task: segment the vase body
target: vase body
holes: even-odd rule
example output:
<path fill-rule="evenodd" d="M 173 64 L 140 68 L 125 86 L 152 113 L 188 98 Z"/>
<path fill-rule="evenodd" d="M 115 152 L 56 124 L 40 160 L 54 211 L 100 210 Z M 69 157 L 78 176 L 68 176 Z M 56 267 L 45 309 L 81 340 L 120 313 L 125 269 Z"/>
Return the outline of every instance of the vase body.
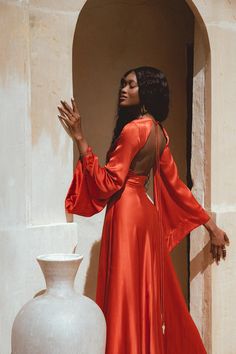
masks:
<path fill-rule="evenodd" d="M 98 305 L 88 297 L 81 294 L 76 293 L 74 289 L 74 280 L 83 256 L 76 254 L 50 254 L 46 255 L 38 256 L 37 259 L 45 277 L 46 285 L 46 291 L 41 295 L 34 298 L 25 304 L 18 313 L 13 324 L 11 341 L 12 347 L 12 354 L 105 354 L 106 328 L 106 323 L 103 313 Z"/>

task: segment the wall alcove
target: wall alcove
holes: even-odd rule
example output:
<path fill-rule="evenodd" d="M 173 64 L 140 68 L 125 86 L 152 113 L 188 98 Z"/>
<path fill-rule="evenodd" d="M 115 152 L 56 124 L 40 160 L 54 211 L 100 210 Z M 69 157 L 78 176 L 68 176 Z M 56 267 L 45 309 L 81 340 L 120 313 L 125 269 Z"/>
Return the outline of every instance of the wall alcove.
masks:
<path fill-rule="evenodd" d="M 190 169 L 191 147 L 192 97 L 194 26 L 194 16 L 187 4 L 183 1 L 155 1 L 149 0 L 145 1 L 133 0 L 128 2 L 88 0 L 82 8 L 76 25 L 73 43 L 73 87 L 74 97 L 77 99 L 82 117 L 82 122 L 87 139 L 99 158 L 101 165 L 105 163 L 105 155 L 110 143 L 114 126 L 119 83 L 121 77 L 129 68 L 142 65 L 150 65 L 160 68 L 166 74 L 170 88 L 170 110 L 168 118 L 164 124 L 171 138 L 171 147 L 179 169 L 180 177 L 191 187 Z M 189 303 L 189 259 L 188 255 L 189 241 L 187 237 L 172 253 L 172 257 L 183 291 L 187 304 Z M 96 271 L 89 265 L 87 274 L 85 290 L 89 297 L 95 298 Z M 100 234 L 104 216 L 103 211 L 101 215 L 93 217 L 93 231 L 98 241 Z M 92 253 L 96 259 L 89 258 L 93 266 L 98 264 L 99 242 L 93 244 Z M 92 223 L 78 217 L 74 217 L 85 232 L 87 223 Z M 78 158 L 77 148 L 74 146 L 74 166 Z M 148 193 L 152 198 L 152 185 L 151 180 Z"/>

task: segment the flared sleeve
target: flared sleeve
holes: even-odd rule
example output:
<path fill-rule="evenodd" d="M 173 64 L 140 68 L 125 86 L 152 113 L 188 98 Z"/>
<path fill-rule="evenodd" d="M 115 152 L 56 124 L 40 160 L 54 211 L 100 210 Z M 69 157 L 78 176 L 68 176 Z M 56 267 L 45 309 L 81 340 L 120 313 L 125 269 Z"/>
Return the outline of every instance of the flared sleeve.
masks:
<path fill-rule="evenodd" d="M 159 170 L 155 170 L 153 179 L 154 185 L 154 202 L 158 209 L 161 215 L 163 233 L 165 238 L 167 247 L 169 252 L 191 231 L 195 228 L 207 222 L 210 218 L 209 214 L 206 211 L 198 202 L 190 190 L 179 177 L 177 166 L 172 155 L 169 145 L 169 138 L 165 130 L 165 132 L 168 138 L 168 142 L 161 156 Z"/>
<path fill-rule="evenodd" d="M 109 157 L 109 161 L 102 167 L 100 166 L 98 157 L 93 151 L 91 146 L 88 146 L 86 153 L 78 160 L 70 186 L 65 199 L 65 206 L 67 213 L 76 214 L 84 216 L 91 216 L 101 211 L 105 206 L 112 195 L 122 188 L 125 182 L 129 169 L 131 161 L 140 148 L 140 142 L 139 127 L 135 122 L 131 121 L 125 125 L 116 141 L 115 146 Z"/>

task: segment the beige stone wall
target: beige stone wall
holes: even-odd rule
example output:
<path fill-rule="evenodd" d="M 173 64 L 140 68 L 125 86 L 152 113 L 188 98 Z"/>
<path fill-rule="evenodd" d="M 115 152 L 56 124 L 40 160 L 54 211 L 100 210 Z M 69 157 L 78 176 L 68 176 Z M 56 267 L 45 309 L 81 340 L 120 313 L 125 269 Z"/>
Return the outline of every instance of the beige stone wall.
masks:
<path fill-rule="evenodd" d="M 45 287 L 43 276 L 35 258 L 38 254 L 60 252 L 71 252 L 77 240 L 77 229 L 75 224 L 66 224 L 63 206 L 63 200 L 72 169 L 71 145 L 64 133 L 60 128 L 56 119 L 56 105 L 59 95 L 71 93 L 71 45 L 75 23 L 71 25 L 72 15 L 60 12 L 57 18 L 57 29 L 53 25 L 56 21 L 55 14 L 48 9 L 40 9 L 24 1 L 0 1 L 1 51 L 1 73 L 0 77 L 1 117 L 0 139 L 1 143 L 1 177 L 0 248 L 1 289 L 0 300 L 0 354 L 10 354 L 10 334 L 13 321 L 18 311 L 28 300 Z M 62 39 L 63 33 L 68 42 L 65 48 Z M 66 83 L 62 84 L 62 75 L 69 77 Z M 78 19 L 76 14 L 74 22 Z"/>
<path fill-rule="evenodd" d="M 103 164 L 106 151 L 111 139 L 120 76 L 131 67 L 141 65 L 152 65 L 161 68 L 166 74 L 170 85 L 171 103 L 169 118 L 165 124 L 171 139 L 171 146 L 183 181 L 186 175 L 186 59 L 185 44 L 193 41 L 193 11 L 196 21 L 194 37 L 195 43 L 193 119 L 193 148 L 192 171 L 195 196 L 212 212 L 220 226 L 227 231 L 232 240 L 227 261 L 218 267 L 211 263 L 207 236 L 200 227 L 191 234 L 191 312 L 210 353 L 235 354 L 233 305 L 236 289 L 232 280 L 235 275 L 233 234 L 235 215 L 235 191 L 233 155 L 236 124 L 234 119 L 236 70 L 234 57 L 236 53 L 235 28 L 236 5 L 231 1 L 176 1 L 148 1 L 131 0 L 127 2 L 93 1 L 4 1 L 0 1 L 1 23 L 1 67 L 0 86 L 2 102 L 1 127 L 1 204 L 0 267 L 1 271 L 0 320 L 0 353 L 10 354 L 10 331 L 15 315 L 22 305 L 44 287 L 43 277 L 34 257 L 42 253 L 59 252 L 70 252 L 78 241 L 77 252 L 85 255 L 76 282 L 77 290 L 94 299 L 95 294 L 98 258 L 104 211 L 92 218 L 74 217 L 75 223 L 67 223 L 63 205 L 77 155 L 73 159 L 73 148 L 72 143 L 57 119 L 57 106 L 60 98 L 69 100 L 73 93 L 79 102 L 86 137 Z M 187 300 L 186 239 L 172 255 Z"/>

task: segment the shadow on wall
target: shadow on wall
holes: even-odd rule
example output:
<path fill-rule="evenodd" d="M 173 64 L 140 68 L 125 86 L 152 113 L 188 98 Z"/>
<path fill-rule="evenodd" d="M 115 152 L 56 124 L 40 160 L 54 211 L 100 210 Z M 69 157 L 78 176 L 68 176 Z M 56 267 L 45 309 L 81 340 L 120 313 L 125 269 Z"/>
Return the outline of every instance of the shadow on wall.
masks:
<path fill-rule="evenodd" d="M 86 277 L 86 281 L 84 286 L 84 290 L 83 294 L 95 300 L 96 296 L 96 281 L 91 281 L 91 279 L 97 279 L 97 275 L 98 263 L 100 247 L 100 243 L 99 241 L 95 241 L 92 246 L 90 256 L 90 261 L 89 266 L 87 269 Z"/>

